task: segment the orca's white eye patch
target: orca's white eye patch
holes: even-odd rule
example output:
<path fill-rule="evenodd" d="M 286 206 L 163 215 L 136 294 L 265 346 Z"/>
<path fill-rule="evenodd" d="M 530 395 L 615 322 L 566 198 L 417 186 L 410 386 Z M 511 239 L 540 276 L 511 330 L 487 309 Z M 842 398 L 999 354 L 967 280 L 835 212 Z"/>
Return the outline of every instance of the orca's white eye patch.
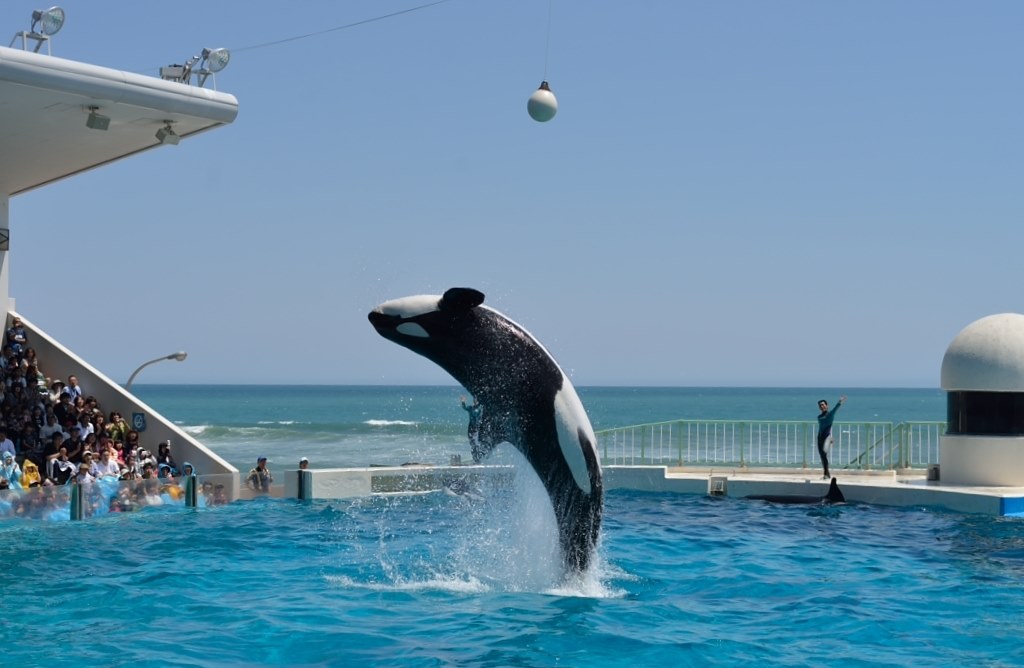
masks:
<path fill-rule="evenodd" d="M 418 295 L 420 296 L 407 297 L 388 301 L 380 305 L 376 310 L 383 314 L 396 316 L 404 318 L 409 318 L 437 311 L 440 297 L 435 295 Z"/>
<path fill-rule="evenodd" d="M 429 334 L 420 324 L 413 322 L 405 322 L 400 324 L 396 328 L 396 332 L 404 335 L 422 338 L 429 338 Z"/>

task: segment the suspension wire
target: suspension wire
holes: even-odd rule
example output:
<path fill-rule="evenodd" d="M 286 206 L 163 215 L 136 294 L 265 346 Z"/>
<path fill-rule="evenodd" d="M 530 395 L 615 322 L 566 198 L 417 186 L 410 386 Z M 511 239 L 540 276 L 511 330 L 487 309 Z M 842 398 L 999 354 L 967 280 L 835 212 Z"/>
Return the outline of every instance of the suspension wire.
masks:
<path fill-rule="evenodd" d="M 549 0 L 549 5 L 548 20 L 545 53 L 544 73 L 543 80 L 548 80 L 548 67 L 550 48 L 550 41 L 552 20 L 553 4 L 554 0 Z"/>
<path fill-rule="evenodd" d="M 358 21 L 314 32 L 242 47 L 228 49 L 232 53 L 255 50 L 314 37 L 371 23 L 430 8 L 451 1 L 449 0 L 435 0 L 435 1 Z M 142 72 L 159 68 L 159 67 L 139 71 Z"/>
<path fill-rule="evenodd" d="M 401 15 L 418 11 L 449 2 L 451 0 L 437 0 L 429 3 L 358 21 L 314 32 L 244 47 L 230 49 L 231 53 L 259 49 L 318 36 L 391 18 Z"/>

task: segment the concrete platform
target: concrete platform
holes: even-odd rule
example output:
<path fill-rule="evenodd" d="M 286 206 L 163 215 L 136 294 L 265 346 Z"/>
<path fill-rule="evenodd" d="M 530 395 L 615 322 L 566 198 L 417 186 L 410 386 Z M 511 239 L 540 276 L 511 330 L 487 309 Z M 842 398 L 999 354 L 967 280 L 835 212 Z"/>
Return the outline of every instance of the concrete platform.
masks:
<path fill-rule="evenodd" d="M 288 498 L 334 499 L 386 494 L 409 494 L 468 489 L 485 490 L 509 485 L 514 475 L 513 467 L 480 465 L 462 466 L 412 466 L 314 469 L 304 471 L 305 481 L 297 470 L 283 472 L 284 485 L 272 491 L 272 495 Z M 684 468 L 657 466 L 608 466 L 603 469 L 606 490 L 623 489 L 643 491 L 724 496 L 740 498 L 752 495 L 779 495 L 824 496 L 830 484 L 817 472 L 804 469 L 781 469 L 725 467 L 717 468 Z M 956 512 L 1002 516 L 1024 516 L 1024 487 L 985 487 L 952 485 L 928 479 L 925 470 L 902 471 L 843 471 L 836 474 L 837 481 L 848 502 L 898 507 L 933 507 Z"/>
<path fill-rule="evenodd" d="M 900 507 L 935 507 L 957 512 L 1003 516 L 1024 516 L 1024 487 L 985 487 L 952 485 L 927 479 L 927 471 L 912 470 L 903 472 L 889 471 L 842 471 L 834 474 L 840 488 L 848 502 Z M 822 479 L 820 472 L 800 469 L 754 469 L 732 468 L 696 469 L 661 467 L 633 467 L 612 466 L 603 468 L 606 489 L 624 489 L 718 495 L 741 498 L 751 495 L 780 495 L 825 496 L 830 482 Z"/>

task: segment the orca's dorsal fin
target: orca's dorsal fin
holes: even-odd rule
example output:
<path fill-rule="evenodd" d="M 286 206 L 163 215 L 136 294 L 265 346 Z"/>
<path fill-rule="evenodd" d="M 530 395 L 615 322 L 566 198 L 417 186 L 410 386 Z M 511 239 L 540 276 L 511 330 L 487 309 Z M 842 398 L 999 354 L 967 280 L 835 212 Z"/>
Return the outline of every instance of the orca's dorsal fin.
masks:
<path fill-rule="evenodd" d="M 845 498 L 838 486 L 836 478 L 832 476 L 828 492 L 824 498 L 825 501 L 829 503 L 845 503 Z"/>
<path fill-rule="evenodd" d="M 485 297 L 483 293 L 473 288 L 465 288 L 455 287 L 447 290 L 444 294 L 439 305 L 442 310 L 446 310 L 450 309 L 454 310 L 467 311 L 483 303 Z"/>

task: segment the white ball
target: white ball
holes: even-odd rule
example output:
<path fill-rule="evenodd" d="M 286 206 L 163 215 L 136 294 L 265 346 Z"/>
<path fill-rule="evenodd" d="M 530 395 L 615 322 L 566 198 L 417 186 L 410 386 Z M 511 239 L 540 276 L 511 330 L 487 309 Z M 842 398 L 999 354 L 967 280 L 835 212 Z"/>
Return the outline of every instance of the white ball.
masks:
<path fill-rule="evenodd" d="M 528 112 L 532 119 L 538 122 L 546 122 L 551 120 L 557 113 L 557 101 L 555 96 L 548 86 L 547 82 L 543 82 L 540 88 L 533 93 L 530 97 L 527 104 Z"/>

